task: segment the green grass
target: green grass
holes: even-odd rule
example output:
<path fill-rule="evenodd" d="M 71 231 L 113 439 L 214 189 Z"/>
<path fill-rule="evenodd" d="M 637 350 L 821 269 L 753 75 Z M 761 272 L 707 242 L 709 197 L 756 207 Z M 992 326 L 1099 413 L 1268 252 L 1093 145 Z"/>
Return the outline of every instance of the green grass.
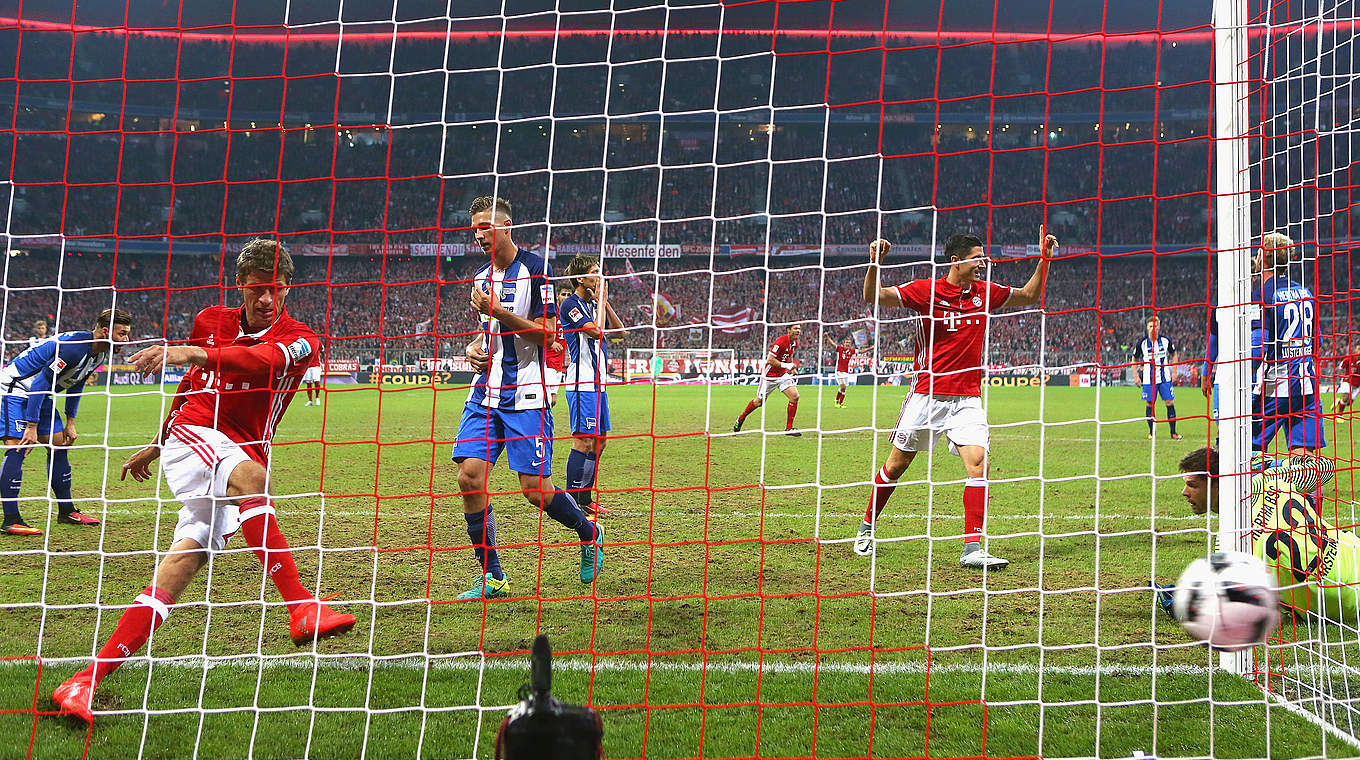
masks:
<path fill-rule="evenodd" d="M 203 758 L 490 757 L 498 721 L 528 675 L 524 653 L 536 632 L 548 633 L 558 654 L 557 694 L 602 710 L 609 758 L 1091 756 L 1343 757 L 1357 752 L 1264 698 L 1250 682 L 1213 670 L 1216 659 L 1155 610 L 1148 583 L 1173 577 L 1206 546 L 1208 524 L 1191 518 L 1174 472 L 1177 459 L 1207 437 L 1204 419 L 1183 423 L 1186 441 L 1147 440 L 1136 389 L 993 389 L 987 404 L 993 428 L 990 549 L 1013 562 L 1009 571 L 984 576 L 958 568 L 962 468 L 942 445 L 929 464 L 920 457 L 892 498 L 873 560 L 854 556 L 849 546 L 868 497 L 868 480 L 887 453 L 886 437 L 869 431 L 892 426 L 904 390 L 851 388 L 848 409 L 833 408 L 833 390 L 804 387 L 799 425 L 821 428 L 798 439 L 760 434 L 759 412 L 742 435 L 721 435 L 754 390 L 748 387 L 627 387 L 610 392 L 615 434 L 600 467 L 610 530 L 606 571 L 593 590 L 577 581 L 575 536 L 542 518 L 515 493 L 493 497 L 513 598 L 488 604 L 449 603 L 474 574 L 449 454 L 464 391 L 336 387 L 323 410 L 293 404 L 274 447 L 274 487 L 279 513 L 305 579 L 361 620 L 353 633 L 298 652 L 287 639 L 287 616 L 252 555 L 236 544 L 190 587 L 152 644 L 153 664 L 129 663 L 100 686 L 92 732 L 62 718 L 40 716 L 55 686 L 97 649 L 170 542 L 177 507 L 164 485 L 118 481 L 124 451 L 89 448 L 74 452 L 76 494 L 107 521 L 101 531 L 53 525 L 44 539 L 0 541 L 0 657 L 37 657 L 0 668 L 1 756 L 43 757 L 96 757 Z M 120 393 L 83 402 L 80 443 L 136 447 L 152 436 L 162 412 L 160 395 Z M 40 452 L 29 463 L 24 495 L 42 496 Z M 777 398 L 766 408 L 772 433 L 782 426 L 784 403 Z M 501 466 L 491 488 L 512 493 L 518 485 Z M 1193 414 L 1203 401 L 1184 389 L 1179 413 Z M 29 522 L 46 523 L 45 503 L 26 503 Z M 568 446 L 559 442 L 553 459 L 560 484 Z"/>

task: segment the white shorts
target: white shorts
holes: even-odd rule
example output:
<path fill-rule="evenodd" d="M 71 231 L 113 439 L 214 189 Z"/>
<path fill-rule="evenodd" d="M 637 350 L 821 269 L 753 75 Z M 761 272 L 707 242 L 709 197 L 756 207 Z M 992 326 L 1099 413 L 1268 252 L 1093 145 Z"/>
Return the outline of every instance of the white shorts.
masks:
<path fill-rule="evenodd" d="M 757 398 L 763 401 L 774 390 L 781 392 L 790 387 L 796 386 L 797 382 L 794 376 L 787 374 L 776 378 L 769 378 L 763 375 L 761 377 L 757 392 Z"/>
<path fill-rule="evenodd" d="M 1349 401 L 1354 401 L 1360 394 L 1360 385 L 1353 387 L 1346 381 L 1342 381 L 1336 392 L 1339 395 L 1347 396 Z"/>
<path fill-rule="evenodd" d="M 836 372 L 835 378 L 838 385 L 843 386 L 847 386 L 851 384 L 852 377 L 851 373 L 845 372 Z"/>
<path fill-rule="evenodd" d="M 986 416 L 980 397 L 936 396 L 911 392 L 904 399 L 896 427 L 892 435 L 892 445 L 905 452 L 931 451 L 941 434 L 947 435 L 950 443 L 950 453 L 957 455 L 961 446 L 980 446 L 986 451 L 989 447 L 989 432 Z"/>
<path fill-rule="evenodd" d="M 322 380 L 321 369 L 319 365 L 315 365 L 306 369 L 300 383 L 320 383 Z"/>
<path fill-rule="evenodd" d="M 225 548 L 227 541 L 237 530 L 241 520 L 237 504 L 227 500 L 227 485 L 234 467 L 251 458 L 234 442 L 216 430 L 199 426 L 177 425 L 172 428 L 162 449 L 162 466 L 170 489 L 182 504 L 174 534 L 175 541 L 190 537 L 202 546 L 217 551 Z"/>
<path fill-rule="evenodd" d="M 545 368 L 545 382 L 548 392 L 554 394 L 563 383 L 563 372 L 552 368 Z"/>

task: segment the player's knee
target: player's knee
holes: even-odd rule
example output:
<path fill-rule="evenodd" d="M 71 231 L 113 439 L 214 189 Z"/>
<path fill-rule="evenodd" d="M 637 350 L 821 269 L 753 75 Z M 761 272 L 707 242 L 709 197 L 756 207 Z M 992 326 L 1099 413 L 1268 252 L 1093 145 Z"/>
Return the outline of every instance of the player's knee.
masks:
<path fill-rule="evenodd" d="M 228 497 L 266 495 L 268 482 L 267 471 L 263 465 L 256 461 L 247 459 L 236 466 L 232 471 L 228 481 Z"/>
<path fill-rule="evenodd" d="M 458 475 L 458 484 L 461 493 L 472 493 L 486 490 L 486 472 L 480 468 L 472 467 L 460 467 Z"/>

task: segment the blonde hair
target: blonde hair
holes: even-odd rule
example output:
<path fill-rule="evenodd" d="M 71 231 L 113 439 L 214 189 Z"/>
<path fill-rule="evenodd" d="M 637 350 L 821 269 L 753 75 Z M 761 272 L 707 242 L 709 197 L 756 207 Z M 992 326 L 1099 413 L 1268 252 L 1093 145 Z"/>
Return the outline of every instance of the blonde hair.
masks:
<path fill-rule="evenodd" d="M 1273 232 L 1264 235 L 1262 239 L 1261 250 L 1261 266 L 1262 270 L 1284 271 L 1294 258 L 1295 241 L 1285 233 Z"/>

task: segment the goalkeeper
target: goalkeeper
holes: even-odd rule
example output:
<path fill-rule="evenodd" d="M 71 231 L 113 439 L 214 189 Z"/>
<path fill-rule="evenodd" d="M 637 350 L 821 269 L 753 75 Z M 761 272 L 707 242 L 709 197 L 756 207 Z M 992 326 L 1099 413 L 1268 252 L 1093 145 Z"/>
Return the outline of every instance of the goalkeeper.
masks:
<path fill-rule="evenodd" d="M 1360 539 L 1351 531 L 1340 529 L 1322 519 L 1317 506 L 1316 491 L 1334 477 L 1333 461 L 1310 455 L 1296 455 L 1252 476 L 1252 552 L 1276 572 L 1282 605 L 1297 611 L 1311 611 L 1353 627 L 1360 626 Z M 1218 452 L 1209 446 L 1190 452 L 1178 463 L 1185 484 L 1182 493 L 1196 514 L 1219 511 L 1217 481 L 1211 474 Z M 1157 585 L 1158 599 L 1163 609 L 1172 615 L 1172 587 Z"/>

